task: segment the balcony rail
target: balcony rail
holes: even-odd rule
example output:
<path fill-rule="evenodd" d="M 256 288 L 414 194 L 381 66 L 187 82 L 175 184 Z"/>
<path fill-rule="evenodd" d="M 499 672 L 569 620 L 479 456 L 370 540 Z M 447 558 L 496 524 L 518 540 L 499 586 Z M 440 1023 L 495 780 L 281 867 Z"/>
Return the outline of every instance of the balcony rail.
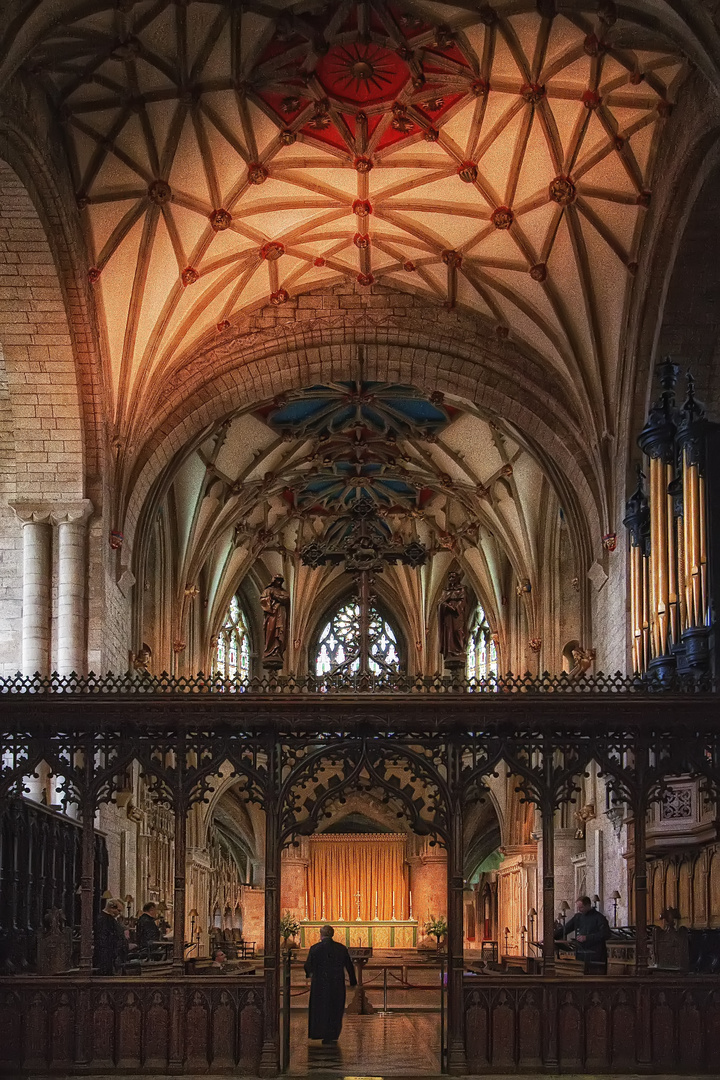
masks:
<path fill-rule="evenodd" d="M 555 675 L 549 673 L 495 676 L 468 679 L 463 675 L 417 675 L 402 674 L 322 676 L 273 674 L 260 678 L 229 678 L 200 672 L 193 676 L 173 676 L 165 672 L 158 675 L 131 671 L 126 673 L 50 675 L 16 675 L 0 679 L 0 695 L 87 695 L 102 696 L 131 695 L 156 696 L 245 694 L 255 696 L 276 696 L 344 694 L 409 695 L 444 695 L 454 697 L 469 695 L 512 695 L 543 696 L 557 694 L 575 697 L 607 695 L 647 696 L 657 694 L 699 695 L 717 693 L 720 688 L 720 680 L 707 675 L 677 674 L 668 677 L 599 673 L 572 678 L 566 673 Z"/>

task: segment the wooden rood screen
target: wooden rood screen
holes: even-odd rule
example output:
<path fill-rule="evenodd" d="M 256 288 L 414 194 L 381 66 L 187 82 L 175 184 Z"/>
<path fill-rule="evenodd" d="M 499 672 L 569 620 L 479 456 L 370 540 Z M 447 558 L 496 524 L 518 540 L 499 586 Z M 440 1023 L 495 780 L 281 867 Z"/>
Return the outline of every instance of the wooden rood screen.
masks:
<path fill-rule="evenodd" d="M 515 976 L 501 978 L 483 976 L 465 981 L 465 1011 L 467 1064 L 470 1075 L 543 1072 L 582 1073 L 588 1072 L 716 1074 L 720 1068 L 720 980 L 712 976 L 676 978 L 654 976 L 648 979 L 624 978 L 549 979 Z"/>
<path fill-rule="evenodd" d="M 14 1078 L 24 1073 L 48 1072 L 61 1075 L 89 1072 L 115 1074 L 118 1069 L 147 1072 L 201 1073 L 234 1071 L 246 1075 L 258 1074 L 263 1034 L 263 979 L 243 978 L 241 985 L 238 980 L 219 976 L 215 978 L 155 979 L 133 978 L 95 979 L 23 977 L 5 981 L 0 991 L 0 1074 Z"/>

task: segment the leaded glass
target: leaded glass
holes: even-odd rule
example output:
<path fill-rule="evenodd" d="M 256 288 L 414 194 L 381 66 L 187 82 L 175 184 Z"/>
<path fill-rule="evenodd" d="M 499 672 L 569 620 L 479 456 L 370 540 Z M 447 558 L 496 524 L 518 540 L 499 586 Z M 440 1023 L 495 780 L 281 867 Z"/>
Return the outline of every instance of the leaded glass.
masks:
<path fill-rule="evenodd" d="M 466 670 L 468 679 L 485 679 L 498 676 L 498 659 L 495 641 L 485 613 L 482 607 L 478 604 L 469 634 L 467 653 L 467 666 Z"/>
<path fill-rule="evenodd" d="M 358 601 L 353 600 L 346 603 L 335 612 L 320 634 L 316 656 L 315 665 L 317 675 L 353 674 L 359 672 L 361 647 L 360 628 L 360 607 Z M 400 671 L 400 661 L 396 632 L 373 606 L 370 611 L 369 630 L 369 671 L 374 675 Z"/>
<path fill-rule="evenodd" d="M 237 597 L 233 596 L 224 622 L 218 636 L 214 660 L 214 670 L 225 678 L 235 678 L 248 679 L 250 674 L 250 648 L 249 635 L 244 615 Z"/>

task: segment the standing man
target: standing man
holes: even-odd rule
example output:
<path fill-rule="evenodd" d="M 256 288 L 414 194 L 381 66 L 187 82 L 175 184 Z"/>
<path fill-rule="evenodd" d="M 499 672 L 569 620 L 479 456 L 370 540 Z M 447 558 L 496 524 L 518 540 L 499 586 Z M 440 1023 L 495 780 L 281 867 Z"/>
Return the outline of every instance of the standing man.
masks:
<path fill-rule="evenodd" d="M 141 958 L 162 958 L 163 954 L 162 950 L 153 949 L 154 944 L 162 939 L 162 933 L 157 923 L 158 912 L 157 905 L 153 902 L 148 902 L 143 907 L 143 911 L 136 924 L 136 940 L 139 954 Z"/>
<path fill-rule="evenodd" d="M 343 944 L 333 942 L 334 928 L 327 924 L 320 929 L 320 940 L 310 948 L 304 970 L 311 983 L 308 1023 L 308 1039 L 322 1039 L 323 1044 L 331 1044 L 337 1041 L 341 1033 L 345 1003 L 346 991 L 344 974 L 347 970 L 351 988 L 357 985 L 354 967 L 347 948 Z"/>
<path fill-rule="evenodd" d="M 555 930 L 555 939 L 566 938 L 568 934 L 574 932 L 576 945 L 575 954 L 579 961 L 607 964 L 606 940 L 612 935 L 606 918 L 602 913 L 593 907 L 590 898 L 584 895 L 576 900 L 576 912 L 564 926 Z"/>
<path fill-rule="evenodd" d="M 97 970 L 98 975 L 113 976 L 126 959 L 129 951 L 124 929 L 118 920 L 123 911 L 122 903 L 118 900 L 108 899 L 95 927 L 93 965 Z"/>

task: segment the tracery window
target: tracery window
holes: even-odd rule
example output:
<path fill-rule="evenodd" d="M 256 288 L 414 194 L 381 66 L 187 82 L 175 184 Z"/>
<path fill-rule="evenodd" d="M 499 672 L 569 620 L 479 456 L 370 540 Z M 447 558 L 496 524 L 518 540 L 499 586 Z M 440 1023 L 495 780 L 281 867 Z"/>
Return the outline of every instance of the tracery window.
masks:
<path fill-rule="evenodd" d="M 238 598 L 233 595 L 226 618 L 218 635 L 217 645 L 214 660 L 214 671 L 226 678 L 250 678 L 250 644 L 247 626 Z"/>
<path fill-rule="evenodd" d="M 350 600 L 336 611 L 320 633 L 315 660 L 316 675 L 356 674 L 360 669 L 360 661 L 363 644 L 360 631 L 360 604 L 355 600 Z M 369 672 L 376 676 L 400 671 L 401 663 L 396 632 L 375 608 L 371 606 L 370 611 L 368 640 L 366 644 Z"/>
<path fill-rule="evenodd" d="M 496 646 L 484 609 L 478 604 L 470 629 L 467 651 L 467 664 L 466 671 L 468 679 L 485 679 L 498 676 L 498 660 Z"/>

